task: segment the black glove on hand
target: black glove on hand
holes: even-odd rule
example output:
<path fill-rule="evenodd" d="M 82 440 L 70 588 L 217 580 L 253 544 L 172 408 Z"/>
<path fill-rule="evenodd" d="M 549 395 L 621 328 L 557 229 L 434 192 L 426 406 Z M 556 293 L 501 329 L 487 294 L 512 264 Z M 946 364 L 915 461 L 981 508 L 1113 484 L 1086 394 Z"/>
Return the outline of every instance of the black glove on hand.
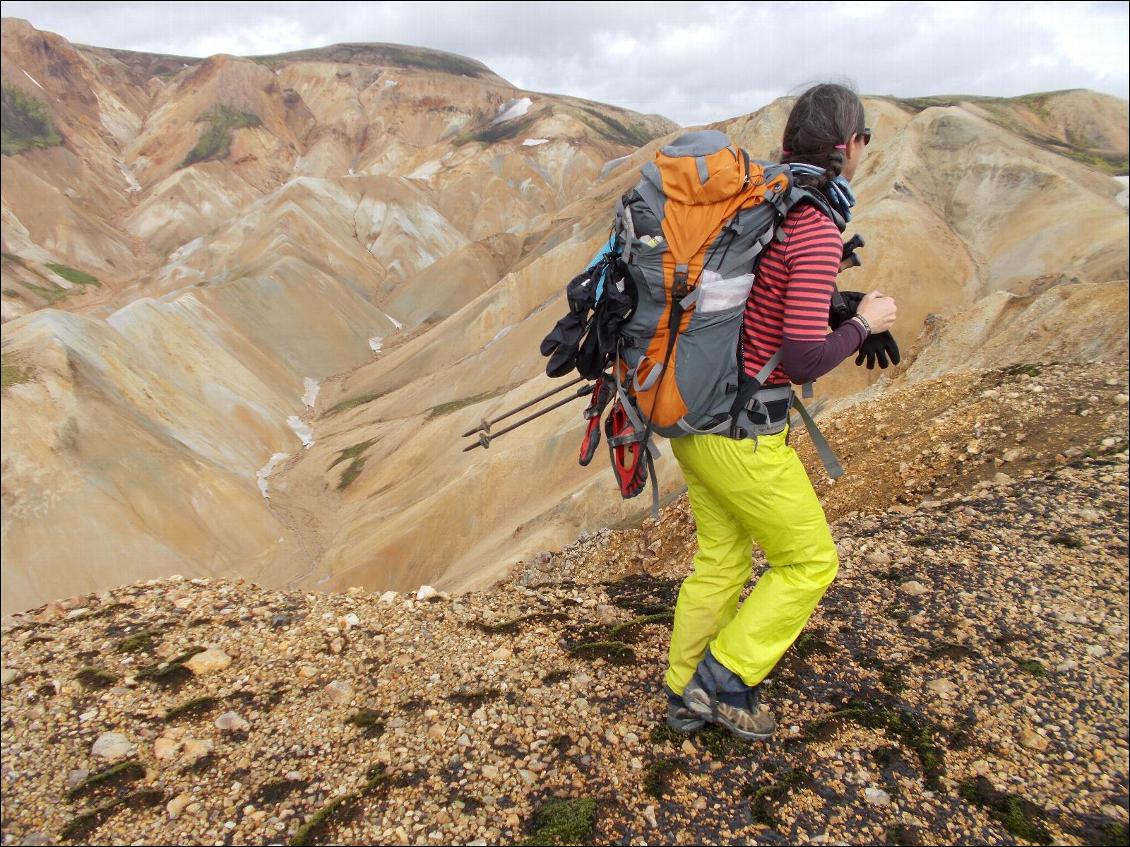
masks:
<path fill-rule="evenodd" d="M 860 348 L 855 362 L 857 366 L 862 365 L 866 358 L 868 370 L 874 370 L 877 361 L 880 369 L 885 369 L 891 364 L 898 365 L 900 361 L 899 349 L 890 331 L 878 332 L 867 337 Z"/>
<path fill-rule="evenodd" d="M 859 305 L 865 295 L 861 292 L 837 290 L 833 292 L 830 305 L 829 320 L 829 327 L 834 330 L 838 329 L 841 325 L 855 315 Z"/>

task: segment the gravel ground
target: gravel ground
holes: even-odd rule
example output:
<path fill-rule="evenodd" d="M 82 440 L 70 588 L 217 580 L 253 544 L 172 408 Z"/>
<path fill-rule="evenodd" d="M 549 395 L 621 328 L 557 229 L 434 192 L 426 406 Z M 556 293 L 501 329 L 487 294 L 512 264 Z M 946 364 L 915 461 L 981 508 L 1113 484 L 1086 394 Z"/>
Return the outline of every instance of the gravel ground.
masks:
<path fill-rule="evenodd" d="M 1128 786 L 1126 371 L 1074 366 L 976 375 L 976 385 L 941 382 L 900 392 L 845 413 L 828 428 L 853 478 L 824 493 L 842 558 L 842 571 L 808 627 L 769 680 L 765 698 L 781 725 L 774 739 L 749 745 L 712 730 L 684 738 L 665 729 L 660 690 L 672 604 L 695 547 L 686 501 L 668 506 L 660 523 L 588 536 L 566 551 L 543 554 L 490 591 L 456 597 L 352 592 L 330 595 L 272 592 L 247 583 L 170 578 L 49 605 L 6 622 L 3 632 L 3 843 L 761 843 L 1127 843 Z M 1040 425 L 1040 385 L 1068 386 L 1079 423 Z M 948 392 L 968 397 L 951 419 L 925 400 Z M 885 415 L 888 451 L 878 453 L 874 418 Z M 865 479 L 867 456 L 883 455 L 883 471 Z"/>

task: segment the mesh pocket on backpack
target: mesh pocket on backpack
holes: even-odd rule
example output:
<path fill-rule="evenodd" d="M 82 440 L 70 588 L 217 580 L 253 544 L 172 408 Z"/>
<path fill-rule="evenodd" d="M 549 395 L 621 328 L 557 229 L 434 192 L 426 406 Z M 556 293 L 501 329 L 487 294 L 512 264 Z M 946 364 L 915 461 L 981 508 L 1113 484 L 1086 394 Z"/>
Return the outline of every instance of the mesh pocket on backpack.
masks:
<path fill-rule="evenodd" d="M 722 312 L 745 304 L 753 284 L 754 275 L 749 273 L 727 278 L 722 277 L 716 272 L 708 269 L 703 271 L 699 287 L 699 293 L 695 308 L 698 313 L 703 314 Z"/>

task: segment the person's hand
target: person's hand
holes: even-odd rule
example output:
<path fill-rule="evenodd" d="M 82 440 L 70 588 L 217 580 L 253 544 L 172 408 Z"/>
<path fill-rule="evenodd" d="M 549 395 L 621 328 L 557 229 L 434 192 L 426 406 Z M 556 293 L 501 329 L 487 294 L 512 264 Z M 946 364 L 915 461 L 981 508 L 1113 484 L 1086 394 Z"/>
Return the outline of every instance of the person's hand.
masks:
<path fill-rule="evenodd" d="M 877 291 L 873 291 L 863 297 L 855 313 L 864 318 L 870 326 L 872 334 L 878 334 L 889 330 L 893 325 L 897 316 L 897 306 L 894 299 Z"/>
<path fill-rule="evenodd" d="M 867 337 L 860 348 L 855 363 L 858 367 L 866 361 L 868 370 L 873 370 L 878 362 L 880 369 L 885 369 L 891 364 L 898 365 L 901 360 L 899 348 L 892 335 L 888 330 Z"/>

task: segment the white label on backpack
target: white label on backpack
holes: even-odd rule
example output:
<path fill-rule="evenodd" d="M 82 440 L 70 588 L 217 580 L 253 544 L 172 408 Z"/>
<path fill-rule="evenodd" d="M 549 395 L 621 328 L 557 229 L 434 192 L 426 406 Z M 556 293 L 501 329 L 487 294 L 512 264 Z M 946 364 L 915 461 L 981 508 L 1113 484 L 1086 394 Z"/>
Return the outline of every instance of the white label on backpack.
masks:
<path fill-rule="evenodd" d="M 751 273 L 723 279 L 717 272 L 707 269 L 702 272 L 696 309 L 700 313 L 710 313 L 724 311 L 745 304 L 752 286 L 754 275 Z"/>

